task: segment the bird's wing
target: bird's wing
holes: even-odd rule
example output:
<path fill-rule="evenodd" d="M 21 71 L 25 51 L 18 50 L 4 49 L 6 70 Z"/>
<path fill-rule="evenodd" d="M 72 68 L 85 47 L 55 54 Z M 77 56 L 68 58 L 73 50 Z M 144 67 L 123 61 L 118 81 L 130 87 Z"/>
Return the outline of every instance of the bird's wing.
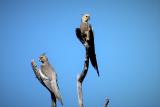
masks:
<path fill-rule="evenodd" d="M 62 99 L 58 85 L 57 80 L 52 80 L 51 83 L 52 92 L 54 93 L 56 97 L 61 103 L 63 106 L 63 102 Z"/>
<path fill-rule="evenodd" d="M 51 82 L 52 93 L 53 91 L 56 97 L 61 103 L 63 106 L 62 96 L 61 98 L 60 90 L 58 84 L 58 80 L 57 75 L 53 67 L 49 64 L 50 69 L 52 73 L 50 74 L 52 79 Z"/>
<path fill-rule="evenodd" d="M 51 93 L 52 94 L 56 95 L 55 96 L 61 103 L 63 106 L 62 98 L 60 94 L 58 86 L 56 81 L 54 80 L 50 81 L 49 79 L 44 79 L 43 81 L 44 85 Z"/>
<path fill-rule="evenodd" d="M 41 74 L 43 78 L 42 79 L 43 82 L 45 86 L 51 93 L 52 94 L 54 94 L 57 99 L 60 100 L 61 104 L 63 105 L 62 99 L 59 91 L 59 87 L 58 86 L 56 73 L 52 66 L 48 63 L 48 64 L 42 66 L 41 64 L 41 72 L 42 70 Z"/>
<path fill-rule="evenodd" d="M 43 81 L 43 79 L 50 79 L 44 75 L 40 69 L 39 71 L 40 75 Z"/>
<path fill-rule="evenodd" d="M 91 24 L 90 26 L 90 31 L 89 32 L 90 36 L 89 45 L 90 46 L 89 51 L 89 55 L 92 66 L 97 70 L 98 77 L 99 75 L 98 64 L 97 63 L 95 51 L 94 40 L 94 36 Z"/>
<path fill-rule="evenodd" d="M 46 88 L 51 92 L 52 92 L 51 84 L 49 79 L 44 79 L 43 82 L 44 83 Z"/>
<path fill-rule="evenodd" d="M 80 28 L 76 28 L 76 30 L 75 30 L 77 38 L 79 39 L 82 44 L 86 43 L 85 42 L 82 34 L 81 35 L 81 31 Z"/>

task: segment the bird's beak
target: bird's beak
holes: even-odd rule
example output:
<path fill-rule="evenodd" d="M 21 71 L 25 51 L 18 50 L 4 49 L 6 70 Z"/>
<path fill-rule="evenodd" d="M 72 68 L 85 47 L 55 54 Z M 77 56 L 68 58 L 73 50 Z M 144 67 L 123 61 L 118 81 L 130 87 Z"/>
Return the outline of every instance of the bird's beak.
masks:
<path fill-rule="evenodd" d="M 43 59 L 42 61 L 40 57 L 39 60 L 40 62 L 44 63 Z"/>

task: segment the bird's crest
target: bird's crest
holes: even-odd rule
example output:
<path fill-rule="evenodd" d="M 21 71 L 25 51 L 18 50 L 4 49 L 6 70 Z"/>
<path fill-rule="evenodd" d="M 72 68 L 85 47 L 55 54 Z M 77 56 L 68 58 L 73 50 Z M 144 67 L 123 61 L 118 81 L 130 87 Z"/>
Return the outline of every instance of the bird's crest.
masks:
<path fill-rule="evenodd" d="M 39 61 L 43 63 L 48 61 L 48 59 L 45 53 L 42 53 L 39 57 Z"/>

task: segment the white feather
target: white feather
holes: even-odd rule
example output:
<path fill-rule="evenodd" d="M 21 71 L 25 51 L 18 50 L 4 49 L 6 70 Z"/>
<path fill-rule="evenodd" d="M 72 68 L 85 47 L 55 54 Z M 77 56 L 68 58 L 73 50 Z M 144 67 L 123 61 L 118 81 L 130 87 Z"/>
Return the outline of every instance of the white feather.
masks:
<path fill-rule="evenodd" d="M 48 77 L 47 77 L 42 73 L 40 69 L 39 70 L 40 76 L 44 79 L 48 80 Z"/>

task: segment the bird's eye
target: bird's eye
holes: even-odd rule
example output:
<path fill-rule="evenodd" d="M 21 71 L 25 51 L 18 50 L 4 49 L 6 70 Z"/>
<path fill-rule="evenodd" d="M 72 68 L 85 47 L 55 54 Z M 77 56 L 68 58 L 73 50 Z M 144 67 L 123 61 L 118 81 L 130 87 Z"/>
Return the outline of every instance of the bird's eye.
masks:
<path fill-rule="evenodd" d="M 87 15 L 86 17 L 88 17 Z"/>

